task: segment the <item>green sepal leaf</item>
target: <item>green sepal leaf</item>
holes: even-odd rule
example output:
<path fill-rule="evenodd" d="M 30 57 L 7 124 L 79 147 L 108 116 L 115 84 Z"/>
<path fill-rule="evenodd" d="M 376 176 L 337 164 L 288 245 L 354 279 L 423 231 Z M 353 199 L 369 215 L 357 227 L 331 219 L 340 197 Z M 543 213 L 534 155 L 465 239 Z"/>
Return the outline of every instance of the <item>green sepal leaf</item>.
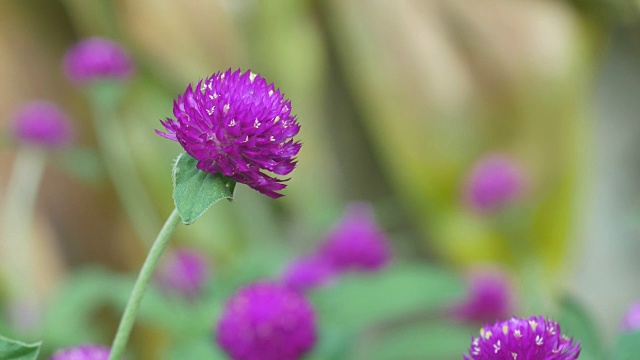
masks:
<path fill-rule="evenodd" d="M 15 340 L 0 336 L 0 360 L 35 360 L 38 355 L 40 350 L 41 342 L 29 344 Z"/>
<path fill-rule="evenodd" d="M 632 360 L 637 359 L 640 352 L 640 331 L 635 331 L 621 334 L 616 340 L 616 344 L 614 349 L 614 353 L 613 360 Z"/>
<path fill-rule="evenodd" d="M 194 222 L 212 205 L 220 200 L 225 199 L 232 200 L 236 182 L 220 174 L 212 174 L 200 170 L 196 168 L 197 160 L 186 153 L 182 153 L 178 157 L 175 162 L 172 173 L 174 186 L 173 197 L 176 208 L 184 224 L 188 225 Z"/>

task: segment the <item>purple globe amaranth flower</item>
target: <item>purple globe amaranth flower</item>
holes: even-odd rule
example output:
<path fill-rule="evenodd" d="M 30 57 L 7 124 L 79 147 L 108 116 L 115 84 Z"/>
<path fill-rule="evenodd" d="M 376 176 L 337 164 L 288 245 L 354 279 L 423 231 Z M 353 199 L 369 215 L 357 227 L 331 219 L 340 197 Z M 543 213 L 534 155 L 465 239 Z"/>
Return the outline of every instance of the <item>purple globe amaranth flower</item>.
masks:
<path fill-rule="evenodd" d="M 508 156 L 503 154 L 491 154 L 480 159 L 473 167 L 468 177 L 465 190 L 466 202 L 473 209 L 480 212 L 488 212 L 496 210 L 512 202 L 518 198 L 524 190 L 525 178 L 523 171 L 515 160 Z"/>
<path fill-rule="evenodd" d="M 70 48 L 67 52 L 64 59 L 64 69 L 67 77 L 73 82 L 79 84 L 88 84 L 98 80 L 124 80 L 131 76 L 134 70 L 134 64 L 130 55 L 121 45 L 114 41 L 106 38 L 98 37 L 93 37 L 82 40 Z"/>
<path fill-rule="evenodd" d="M 338 271 L 351 270 L 361 270 L 370 271 L 377 270 L 385 266 L 389 261 L 391 256 L 387 237 L 376 222 L 370 205 L 366 203 L 353 203 L 348 206 L 344 216 L 334 229 L 327 235 L 319 250 L 319 255 Z"/>
<path fill-rule="evenodd" d="M 285 188 L 285 179 L 279 179 L 269 174 L 288 175 L 294 168 L 296 163 L 295 158 L 302 145 L 292 139 L 299 131 L 300 127 L 291 111 L 291 104 L 281 92 L 259 75 L 248 71 L 243 74 L 238 70 L 233 73 L 230 69 L 223 73 L 219 72 L 197 83 L 194 91 L 191 85 L 185 91 L 174 103 L 173 111 L 175 118 L 162 122 L 167 132 L 155 131 L 160 135 L 180 143 L 186 152 L 197 160 L 197 168 L 205 172 L 221 174 L 250 187 L 274 199 L 283 195 L 276 192 Z"/>
<path fill-rule="evenodd" d="M 623 317 L 621 326 L 623 331 L 629 332 L 636 331 L 640 331 L 640 302 L 637 302 L 628 307 L 626 312 Z"/>
<path fill-rule="evenodd" d="M 482 323 L 492 321 L 510 316 L 513 310 L 513 294 L 510 280 L 505 273 L 496 268 L 482 268 L 473 270 L 468 279 L 468 294 L 466 299 L 461 303 L 453 307 L 452 311 L 452 315 L 456 318 L 463 321 Z"/>
<path fill-rule="evenodd" d="M 156 275 L 156 281 L 161 288 L 169 292 L 181 295 L 187 298 L 191 298 L 195 297 L 201 292 L 209 277 L 211 267 L 208 260 L 200 253 L 196 251 L 188 249 L 179 249 L 171 252 L 159 269 Z"/>
<path fill-rule="evenodd" d="M 463 355 L 464 360 L 572 360 L 577 359 L 580 353 L 580 343 L 561 334 L 561 330 L 558 323 L 548 320 L 541 316 L 537 316 L 526 319 L 515 317 L 507 321 L 497 322 L 493 325 L 486 325 L 481 329 L 478 337 L 474 337 L 468 354 Z"/>
<path fill-rule="evenodd" d="M 14 135 L 19 141 L 47 148 L 57 148 L 62 147 L 71 143 L 73 136 L 73 127 L 68 117 L 54 102 L 39 100 L 30 102 L 23 106 L 16 114 L 14 120 Z"/>
<path fill-rule="evenodd" d="M 217 342 L 224 349 L 231 359 L 238 360 L 295 360 L 300 358 L 314 346 L 316 339 L 316 333 L 315 314 L 310 304 L 301 294 L 276 283 L 264 282 L 258 282 L 245 287 L 240 290 L 228 301 L 217 326 Z"/>
<path fill-rule="evenodd" d="M 64 349 L 57 351 L 49 360 L 108 360 L 110 353 L 110 349 L 111 348 L 97 345 L 83 345 L 75 347 Z"/>
<path fill-rule="evenodd" d="M 290 263 L 284 271 L 281 278 L 282 283 L 289 288 L 300 291 L 304 291 L 322 286 L 331 281 L 335 276 L 335 271 L 329 263 L 320 257 L 311 256 L 307 257 L 299 258 Z"/>

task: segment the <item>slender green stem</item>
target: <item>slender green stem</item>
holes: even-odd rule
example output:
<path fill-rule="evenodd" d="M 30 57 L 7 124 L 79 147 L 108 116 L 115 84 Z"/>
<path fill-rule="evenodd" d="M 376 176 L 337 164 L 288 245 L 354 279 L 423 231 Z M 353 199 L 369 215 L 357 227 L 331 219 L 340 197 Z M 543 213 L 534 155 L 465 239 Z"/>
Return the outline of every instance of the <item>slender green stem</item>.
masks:
<path fill-rule="evenodd" d="M 175 208 L 166 221 L 155 240 L 150 250 L 139 274 L 126 306 L 117 331 L 112 345 L 109 360 L 120 359 L 125 348 L 144 294 L 155 268 L 175 229 L 180 221 L 180 216 Z"/>
<path fill-rule="evenodd" d="M 133 225 L 140 239 L 152 239 L 160 226 L 153 204 L 149 198 L 145 187 L 139 177 L 132 153 L 126 139 L 126 134 L 116 116 L 117 101 L 113 99 L 114 95 L 109 92 L 119 91 L 113 84 L 96 84 L 96 90 L 89 92 L 93 113 L 93 119 L 96 135 L 107 172 L 115 188 L 117 195 Z M 109 91 L 100 91 L 100 87 L 105 88 Z"/>
<path fill-rule="evenodd" d="M 45 165 L 46 152 L 36 147 L 24 146 L 17 151 L 7 188 L 4 207 L 2 229 L 4 245 L 0 254 L 7 254 L 6 258 L 2 261 L 5 265 L 6 274 L 20 274 L 19 276 L 11 275 L 7 276 L 12 302 L 17 305 L 32 304 L 37 298 L 34 293 L 34 277 L 32 269 L 33 262 L 31 258 L 33 245 L 30 236 L 31 225 L 38 191 Z"/>

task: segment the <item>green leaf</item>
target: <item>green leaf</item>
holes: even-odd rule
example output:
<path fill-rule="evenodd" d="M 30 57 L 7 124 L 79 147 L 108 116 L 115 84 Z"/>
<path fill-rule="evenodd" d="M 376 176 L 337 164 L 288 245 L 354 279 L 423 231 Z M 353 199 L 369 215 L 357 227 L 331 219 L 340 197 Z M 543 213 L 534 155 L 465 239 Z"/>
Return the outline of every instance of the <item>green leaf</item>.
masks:
<path fill-rule="evenodd" d="M 580 360 L 599 360 L 605 358 L 603 351 L 603 346 L 601 341 L 601 337 L 597 330 L 597 327 L 585 309 L 577 300 L 570 297 L 564 297 L 560 303 L 560 311 L 557 319 L 563 334 L 573 338 L 581 343 L 581 351 Z"/>
<path fill-rule="evenodd" d="M 220 174 L 213 174 L 202 171 L 196 168 L 197 160 L 186 153 L 182 153 L 178 157 L 175 162 L 173 169 L 173 177 L 174 187 L 173 196 L 176 208 L 183 222 L 188 225 L 195 221 L 212 205 L 222 199 L 232 200 L 236 182 Z"/>
<path fill-rule="evenodd" d="M 0 336 L 0 360 L 35 360 L 38 355 L 40 350 L 41 342 L 30 344 L 25 343 L 15 340 Z"/>
<path fill-rule="evenodd" d="M 635 331 L 621 334 L 617 339 L 616 342 L 613 359 L 616 360 L 634 360 L 638 359 L 638 354 L 640 354 L 640 331 Z"/>

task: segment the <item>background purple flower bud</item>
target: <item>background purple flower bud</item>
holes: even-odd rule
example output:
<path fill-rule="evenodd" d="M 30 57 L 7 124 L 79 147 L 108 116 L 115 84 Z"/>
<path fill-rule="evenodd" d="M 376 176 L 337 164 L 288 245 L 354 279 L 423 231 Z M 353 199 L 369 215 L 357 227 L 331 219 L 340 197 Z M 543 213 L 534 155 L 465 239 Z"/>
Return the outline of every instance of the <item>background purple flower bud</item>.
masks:
<path fill-rule="evenodd" d="M 319 250 L 320 256 L 337 270 L 341 271 L 350 269 L 370 271 L 377 270 L 385 266 L 390 259 L 390 249 L 386 235 L 377 225 L 370 205 L 366 203 L 352 203 L 347 209 L 343 217 L 337 225 L 326 237 Z"/>
<path fill-rule="evenodd" d="M 324 285 L 331 281 L 335 277 L 335 272 L 332 266 L 322 258 L 316 257 L 302 257 L 304 258 L 299 258 L 290 263 L 284 271 L 281 279 L 284 285 L 294 290 L 304 291 Z"/>
<path fill-rule="evenodd" d="M 129 54 L 121 45 L 114 41 L 106 38 L 96 37 L 91 37 L 83 40 L 76 44 L 67 51 L 64 60 L 64 68 L 66 75 L 70 81 L 80 84 L 86 84 L 98 80 L 112 79 L 119 80 L 123 80 L 129 77 L 134 71 L 134 64 Z"/>
<path fill-rule="evenodd" d="M 629 332 L 636 331 L 640 331 L 640 302 L 637 302 L 628 307 L 628 308 L 622 319 L 622 330 Z"/>
<path fill-rule="evenodd" d="M 301 294 L 274 283 L 264 282 L 258 282 L 242 288 L 228 301 L 217 327 L 217 342 L 233 360 L 295 360 L 300 358 L 312 348 L 316 339 L 316 328 L 314 311 L 309 303 Z"/>
<path fill-rule="evenodd" d="M 54 103 L 49 101 L 32 101 L 21 108 L 14 117 L 14 133 L 16 138 L 20 141 L 48 148 L 62 147 L 69 144 L 72 140 L 73 134 L 73 129 L 70 121 L 66 114 Z"/>
<path fill-rule="evenodd" d="M 160 287 L 169 292 L 181 295 L 188 298 L 196 297 L 199 294 L 209 278 L 211 267 L 209 262 L 202 254 L 190 249 L 178 249 L 168 254 L 156 274 L 156 281 Z"/>
<path fill-rule="evenodd" d="M 509 278 L 505 273 L 496 268 L 475 269 L 468 278 L 468 294 L 466 299 L 462 303 L 457 305 L 452 309 L 452 313 L 455 318 L 464 321 L 481 323 L 494 321 L 511 316 L 513 311 L 513 293 Z"/>
<path fill-rule="evenodd" d="M 230 69 L 223 73 L 219 72 L 210 77 L 200 81 L 194 88 L 190 85 L 183 94 L 174 101 L 174 119 L 168 119 L 162 123 L 166 129 L 166 133 L 156 131 L 162 136 L 180 143 L 186 152 L 197 160 L 197 168 L 208 173 L 219 173 L 273 198 L 283 196 L 276 191 L 284 189 L 286 179 L 279 179 L 269 174 L 288 175 L 294 168 L 296 163 L 294 158 L 300 150 L 301 144 L 293 140 L 300 128 L 294 115 L 291 114 L 291 104 L 281 92 L 259 75 L 248 71 L 243 74 L 238 70 L 233 73 Z"/>
<path fill-rule="evenodd" d="M 463 355 L 464 360 L 496 360 L 500 359 L 535 360 L 576 360 L 580 353 L 580 343 L 561 334 L 560 324 L 539 316 L 526 319 L 520 318 L 513 318 L 507 321 L 497 322 L 493 325 L 486 325 L 481 329 L 478 337 L 474 337 L 468 354 Z"/>
<path fill-rule="evenodd" d="M 506 155 L 498 154 L 491 154 L 480 159 L 473 167 L 468 177 L 466 184 L 465 195 L 467 204 L 473 209 L 479 211 L 492 211 L 509 204 L 518 198 L 524 189 L 525 181 L 524 173 L 515 160 Z"/>
<path fill-rule="evenodd" d="M 60 350 L 53 355 L 49 360 L 108 360 L 110 353 L 110 349 L 111 348 L 97 345 L 83 345 L 75 347 Z"/>

